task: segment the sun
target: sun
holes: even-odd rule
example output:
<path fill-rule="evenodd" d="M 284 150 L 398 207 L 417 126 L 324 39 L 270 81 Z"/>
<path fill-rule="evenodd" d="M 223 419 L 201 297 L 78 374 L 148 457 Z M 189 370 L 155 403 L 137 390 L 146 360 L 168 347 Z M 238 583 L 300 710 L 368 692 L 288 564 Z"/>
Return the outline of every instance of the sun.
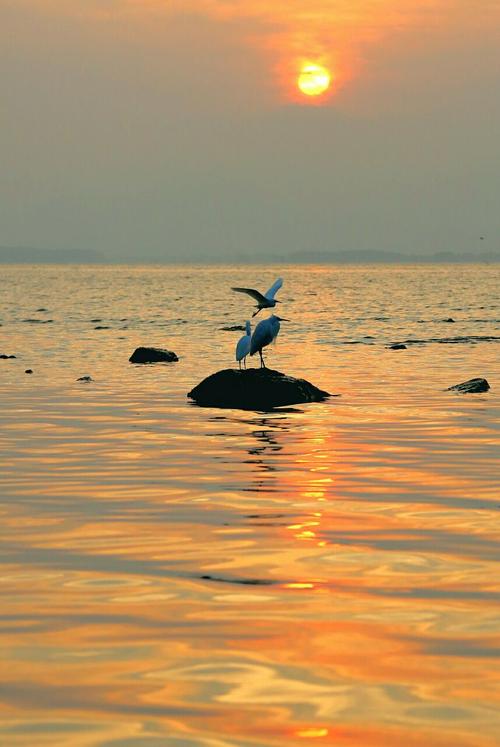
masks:
<path fill-rule="evenodd" d="M 329 89 L 331 82 L 331 74 L 325 67 L 316 64 L 306 63 L 302 68 L 297 80 L 298 87 L 303 94 L 309 96 L 318 96 L 324 93 Z"/>

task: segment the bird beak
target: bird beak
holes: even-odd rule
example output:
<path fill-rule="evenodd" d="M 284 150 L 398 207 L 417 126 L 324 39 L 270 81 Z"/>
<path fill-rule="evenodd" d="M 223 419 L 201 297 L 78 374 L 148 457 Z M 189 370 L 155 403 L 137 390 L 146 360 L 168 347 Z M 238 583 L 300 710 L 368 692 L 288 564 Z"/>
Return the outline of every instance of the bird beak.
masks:
<path fill-rule="evenodd" d="M 290 320 L 285 318 L 279 317 L 277 318 L 281 321 L 292 321 Z"/>

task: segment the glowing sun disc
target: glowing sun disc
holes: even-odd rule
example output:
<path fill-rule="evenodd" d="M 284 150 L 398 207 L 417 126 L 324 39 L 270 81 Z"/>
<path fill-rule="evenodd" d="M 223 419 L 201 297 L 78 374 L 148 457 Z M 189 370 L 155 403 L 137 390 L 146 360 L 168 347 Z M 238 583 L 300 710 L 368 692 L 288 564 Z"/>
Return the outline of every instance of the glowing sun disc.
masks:
<path fill-rule="evenodd" d="M 327 69 L 319 65 L 313 64 L 307 64 L 302 69 L 299 75 L 297 82 L 298 87 L 302 93 L 308 96 L 315 96 L 320 95 L 326 91 L 330 86 L 331 80 L 331 75 Z"/>

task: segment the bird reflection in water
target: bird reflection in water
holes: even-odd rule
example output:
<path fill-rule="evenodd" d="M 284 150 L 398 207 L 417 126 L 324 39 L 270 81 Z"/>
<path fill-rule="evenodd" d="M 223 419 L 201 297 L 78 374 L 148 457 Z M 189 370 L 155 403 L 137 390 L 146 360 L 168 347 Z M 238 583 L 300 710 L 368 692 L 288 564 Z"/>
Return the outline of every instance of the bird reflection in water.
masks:
<path fill-rule="evenodd" d="M 274 473 L 278 472 L 280 467 L 276 464 L 277 460 L 273 458 L 283 450 L 283 445 L 280 444 L 279 439 L 280 435 L 290 430 L 292 425 L 289 418 L 274 418 L 265 417 L 251 421 L 251 425 L 259 425 L 259 428 L 251 431 L 251 435 L 256 439 L 257 444 L 248 450 L 249 459 L 244 460 L 244 463 L 255 465 L 255 467 L 259 472 Z M 267 482 L 255 477 L 254 484 L 248 487 L 247 490 L 260 492 L 272 489 Z"/>
<path fill-rule="evenodd" d="M 244 457 L 245 451 L 249 456 L 249 458 L 241 458 L 243 464 L 253 465 L 250 484 L 240 488 L 245 492 L 273 492 L 279 488 L 269 483 L 269 477 L 279 472 L 279 454 L 284 453 L 283 436 L 293 428 L 293 422 L 288 415 L 301 411 L 294 408 L 287 408 L 287 410 L 280 410 L 287 415 L 264 416 L 248 419 L 243 419 L 220 416 L 212 419 L 219 423 L 224 420 L 231 426 L 235 424 L 239 426 L 244 425 L 247 429 L 247 435 L 255 439 L 255 443 L 241 450 L 240 455 Z M 230 427 L 226 432 L 220 432 L 211 435 L 236 437 L 236 428 Z M 265 479 L 263 473 L 267 474 Z"/>
<path fill-rule="evenodd" d="M 267 463 L 264 457 L 268 454 L 281 451 L 283 447 L 278 442 L 276 436 L 279 431 L 274 421 L 268 418 L 263 418 L 258 421 L 260 426 L 262 424 L 262 429 L 252 431 L 251 434 L 257 440 L 258 445 L 248 450 L 249 455 L 254 456 L 259 458 L 246 460 L 246 463 L 257 464 L 259 468 L 274 472 L 277 469 L 273 464 Z"/>
<path fill-rule="evenodd" d="M 292 415 L 303 412 L 296 408 L 288 408 L 272 415 L 243 419 L 218 416 L 212 419 L 218 422 L 225 420 L 234 426 L 224 432 L 215 435 L 237 437 L 241 440 L 234 425 L 247 426 L 247 435 L 255 439 L 256 443 L 241 450 L 239 454 L 247 452 L 250 457 L 241 461 L 252 466 L 249 483 L 238 488 L 242 492 L 260 494 L 255 499 L 270 493 L 280 494 L 285 486 L 297 491 L 298 500 L 305 506 L 298 511 L 273 513 L 268 513 L 269 505 L 263 511 L 248 513 L 245 519 L 250 519 L 252 526 L 271 526 L 283 526 L 288 536 L 293 537 L 293 544 L 306 542 L 319 548 L 324 548 L 327 544 L 322 535 L 324 519 L 322 507 L 327 500 L 326 486 L 331 484 L 331 478 L 323 476 L 324 472 L 319 473 L 309 465 L 303 478 L 303 484 L 298 483 L 294 485 L 297 475 L 294 470 L 293 477 L 288 469 L 291 455 L 286 447 L 288 433 L 297 428 L 297 422 Z M 283 588 L 298 590 L 305 590 L 315 588 L 317 584 L 307 579 L 300 578 L 283 584 Z M 323 438 L 316 434 L 314 446 L 323 445 Z M 305 457 L 302 455 L 299 461 L 303 463 Z"/>

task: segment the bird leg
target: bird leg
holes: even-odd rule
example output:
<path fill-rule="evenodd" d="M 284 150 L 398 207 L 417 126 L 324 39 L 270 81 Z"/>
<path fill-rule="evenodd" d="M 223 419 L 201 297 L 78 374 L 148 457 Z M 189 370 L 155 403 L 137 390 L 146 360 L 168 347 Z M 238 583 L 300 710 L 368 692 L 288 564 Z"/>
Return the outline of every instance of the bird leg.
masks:
<path fill-rule="evenodd" d="M 238 361 L 239 365 L 239 369 L 241 370 L 241 361 L 242 360 Z"/>
<path fill-rule="evenodd" d="M 263 350 L 259 350 L 259 352 L 261 363 L 261 368 L 266 368 L 266 366 L 263 358 L 262 351 Z"/>

